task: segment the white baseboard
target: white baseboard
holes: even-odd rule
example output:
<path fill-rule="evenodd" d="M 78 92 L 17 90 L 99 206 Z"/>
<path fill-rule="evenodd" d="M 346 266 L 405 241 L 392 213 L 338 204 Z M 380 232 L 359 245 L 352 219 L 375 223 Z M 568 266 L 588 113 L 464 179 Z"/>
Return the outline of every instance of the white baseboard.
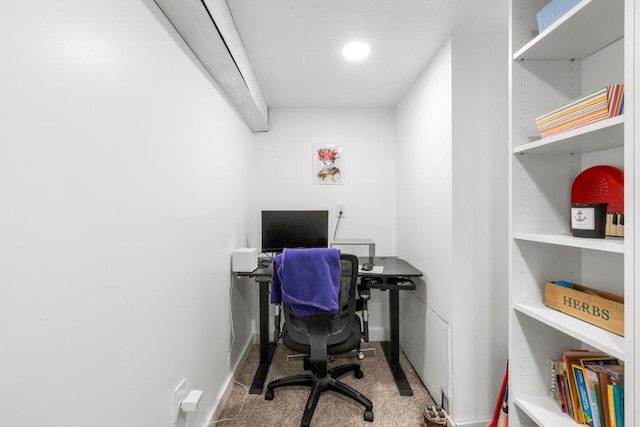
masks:
<path fill-rule="evenodd" d="M 369 330 L 369 340 L 372 341 L 388 341 L 389 339 L 389 329 L 381 327 L 371 327 L 370 325 Z"/>
<path fill-rule="evenodd" d="M 455 422 L 449 415 L 447 418 L 448 427 L 486 427 L 491 421 L 491 419 L 477 420 L 472 420 L 461 422 Z"/>
<path fill-rule="evenodd" d="M 221 397 L 216 406 L 206 419 L 209 420 L 207 425 L 213 420 L 218 420 L 230 396 L 233 389 L 234 382 L 233 380 L 238 377 L 240 368 L 243 367 L 250 353 L 253 344 L 252 340 L 249 340 L 246 345 L 245 349 L 232 371 L 230 376 L 227 381 L 226 385 Z M 250 384 L 245 386 L 250 387 Z"/>

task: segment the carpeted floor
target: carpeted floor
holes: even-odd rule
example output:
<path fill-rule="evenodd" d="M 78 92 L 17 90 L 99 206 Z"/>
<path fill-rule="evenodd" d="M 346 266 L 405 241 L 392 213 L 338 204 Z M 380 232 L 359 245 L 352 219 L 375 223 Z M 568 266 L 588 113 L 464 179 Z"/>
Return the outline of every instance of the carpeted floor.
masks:
<path fill-rule="evenodd" d="M 364 343 L 363 348 L 375 348 L 375 355 L 370 351 L 365 352 L 365 359 L 361 361 L 364 378 L 358 380 L 350 373 L 339 378 L 366 396 L 373 401 L 374 423 L 368 423 L 363 420 L 364 407 L 348 398 L 333 392 L 326 392 L 322 394 L 311 423 L 311 427 L 366 426 L 412 427 L 424 425 L 423 413 L 426 406 L 435 404 L 433 400 L 405 356 L 401 354 L 401 364 L 414 393 L 414 396 L 400 396 L 379 343 Z M 275 390 L 274 400 L 266 401 L 263 395 L 247 394 L 247 390 L 240 385 L 234 384 L 232 393 L 222 412 L 219 422 L 212 422 L 209 426 L 246 426 L 250 427 L 299 426 L 310 388 L 302 387 L 288 387 Z M 304 372 L 302 358 L 297 358 L 287 362 L 287 354 L 294 354 L 279 342 L 266 382 L 283 377 Z M 258 345 L 254 345 L 245 364 L 241 369 L 237 381 L 245 385 L 250 385 L 258 363 Z M 357 362 L 355 354 L 339 357 L 329 363 L 329 369 L 340 364 Z"/>

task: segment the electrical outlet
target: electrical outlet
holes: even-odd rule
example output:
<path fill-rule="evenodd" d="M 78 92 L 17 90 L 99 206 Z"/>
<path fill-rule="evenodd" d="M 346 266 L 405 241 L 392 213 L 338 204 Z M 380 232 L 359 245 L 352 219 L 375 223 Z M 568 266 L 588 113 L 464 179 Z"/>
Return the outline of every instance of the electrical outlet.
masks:
<path fill-rule="evenodd" d="M 344 219 L 346 216 L 346 205 L 340 203 L 336 205 L 336 218 L 340 218 L 340 217 Z"/>
<path fill-rule="evenodd" d="M 187 393 L 186 383 L 186 379 L 183 378 L 179 383 L 174 389 L 173 398 L 173 411 L 174 425 L 178 421 L 181 411 L 180 407 L 182 400 L 186 397 Z"/>

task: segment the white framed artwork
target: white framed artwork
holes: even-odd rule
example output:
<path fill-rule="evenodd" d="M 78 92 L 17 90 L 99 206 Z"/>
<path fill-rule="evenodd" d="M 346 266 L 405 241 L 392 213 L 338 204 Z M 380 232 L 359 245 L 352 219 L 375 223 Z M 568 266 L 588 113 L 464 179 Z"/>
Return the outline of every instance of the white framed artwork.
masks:
<path fill-rule="evenodd" d="M 343 146 L 333 145 L 317 145 L 313 147 L 313 156 L 312 179 L 314 184 L 325 185 L 332 185 L 343 184 L 344 162 L 344 153 Z"/>

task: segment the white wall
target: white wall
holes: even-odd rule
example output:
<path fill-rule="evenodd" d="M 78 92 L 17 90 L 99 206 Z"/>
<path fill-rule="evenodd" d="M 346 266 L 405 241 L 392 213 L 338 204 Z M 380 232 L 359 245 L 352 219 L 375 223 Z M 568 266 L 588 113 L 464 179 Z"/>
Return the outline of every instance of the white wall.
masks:
<path fill-rule="evenodd" d="M 176 425 L 199 425 L 217 403 L 251 331 L 248 322 L 237 321 L 232 355 L 229 319 L 230 251 L 246 242 L 247 161 L 252 135 L 197 65 L 152 1 L 39 0 L 6 4 L 0 17 L 0 50 L 4 54 L 0 72 L 0 236 L 0 340 L 2 344 L 0 402 L 3 426 L 172 426 L 172 388 L 185 376 L 191 387 L 204 390 L 201 413 Z M 239 290 L 234 292 L 234 307 L 241 310 L 246 298 Z"/>
<path fill-rule="evenodd" d="M 271 108 L 270 113 L 270 132 L 256 134 L 253 149 L 253 197 L 250 211 L 253 221 L 250 244 L 254 247 L 260 247 L 260 211 L 271 209 L 325 209 L 330 211 L 329 229 L 332 238 L 336 224 L 336 203 L 346 205 L 346 216 L 340 223 L 337 238 L 370 238 L 376 242 L 376 255 L 395 255 L 396 239 L 395 229 L 396 217 L 395 200 L 396 196 L 395 121 L 393 109 L 299 109 Z M 344 185 L 313 185 L 312 180 L 312 146 L 325 144 L 343 145 L 342 169 Z M 369 307 L 371 312 L 371 340 L 384 339 L 388 325 L 386 295 L 374 291 Z M 354 252 L 358 255 L 367 255 L 366 248 L 342 248 L 344 251 Z"/>
<path fill-rule="evenodd" d="M 416 331 L 403 336 L 400 343 L 432 394 L 438 400 L 442 389 L 449 397 L 451 414 L 459 425 L 485 425 L 492 413 L 506 361 L 506 226 L 506 71 L 506 39 L 503 34 L 474 36 L 455 35 L 446 41 L 398 107 L 398 252 L 423 271 L 426 276 L 414 293 L 403 297 L 403 331 Z"/>
<path fill-rule="evenodd" d="M 452 218 L 452 88 L 451 41 L 447 40 L 432 59 L 426 69 L 397 108 L 398 210 L 398 252 L 424 273 L 423 281 L 416 281 L 417 288 L 413 295 L 401 294 L 402 331 L 401 340 L 402 347 L 433 396 L 439 401 L 441 387 L 448 394 L 449 382 L 449 326 L 451 315 L 453 261 Z"/>
<path fill-rule="evenodd" d="M 454 35 L 453 39 L 453 195 L 453 240 L 454 262 L 452 310 L 452 343 L 454 412 L 460 424 L 476 422 L 484 427 L 484 420 L 491 418 L 507 361 L 507 286 L 507 194 L 507 103 L 507 41 L 505 35 L 500 34 Z M 482 388 L 488 393 L 478 393 Z"/>

